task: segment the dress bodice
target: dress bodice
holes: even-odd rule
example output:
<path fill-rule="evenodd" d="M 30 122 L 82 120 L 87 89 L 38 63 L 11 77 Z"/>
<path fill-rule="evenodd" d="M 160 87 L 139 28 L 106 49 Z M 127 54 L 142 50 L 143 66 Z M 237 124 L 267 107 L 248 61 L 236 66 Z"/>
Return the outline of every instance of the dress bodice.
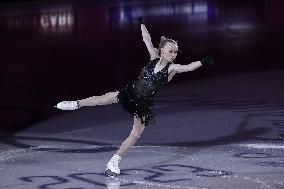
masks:
<path fill-rule="evenodd" d="M 134 82 L 133 86 L 136 92 L 144 97 L 153 97 L 158 90 L 162 87 L 167 84 L 168 80 L 168 72 L 169 64 L 166 65 L 163 69 L 156 73 L 154 73 L 154 70 L 157 63 L 159 59 L 157 58 L 158 59 L 151 60 L 149 64 L 145 67 L 145 70 L 143 76 L 138 81 Z"/>

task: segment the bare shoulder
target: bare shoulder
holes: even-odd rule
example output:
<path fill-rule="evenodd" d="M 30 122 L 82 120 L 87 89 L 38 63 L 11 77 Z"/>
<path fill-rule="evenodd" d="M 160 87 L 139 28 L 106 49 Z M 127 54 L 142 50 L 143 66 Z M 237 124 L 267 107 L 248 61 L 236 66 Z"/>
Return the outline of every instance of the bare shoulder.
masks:
<path fill-rule="evenodd" d="M 158 56 L 151 56 L 150 59 L 151 61 L 157 59 L 161 58 Z"/>
<path fill-rule="evenodd" d="M 177 72 L 177 68 L 179 64 L 175 64 L 174 63 L 170 64 L 169 68 L 169 72 Z"/>

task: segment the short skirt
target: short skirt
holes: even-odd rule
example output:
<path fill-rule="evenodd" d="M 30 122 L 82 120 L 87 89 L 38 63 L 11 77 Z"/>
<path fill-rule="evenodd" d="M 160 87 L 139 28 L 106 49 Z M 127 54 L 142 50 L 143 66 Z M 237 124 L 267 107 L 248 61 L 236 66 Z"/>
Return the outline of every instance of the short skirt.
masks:
<path fill-rule="evenodd" d="M 135 116 L 141 120 L 141 123 L 147 126 L 155 123 L 155 115 L 156 115 L 154 111 L 154 96 L 152 95 L 144 96 L 139 92 L 135 86 L 135 85 L 134 81 L 133 83 L 129 84 L 122 88 L 118 90 L 119 92 L 117 96 L 118 102 L 122 105 L 123 109 L 130 113 L 131 115 Z"/>

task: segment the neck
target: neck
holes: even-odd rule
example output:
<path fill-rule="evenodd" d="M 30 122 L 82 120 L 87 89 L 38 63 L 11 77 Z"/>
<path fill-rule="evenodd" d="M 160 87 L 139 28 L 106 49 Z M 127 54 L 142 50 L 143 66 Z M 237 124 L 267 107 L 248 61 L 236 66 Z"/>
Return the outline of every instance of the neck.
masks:
<path fill-rule="evenodd" d="M 164 65 L 168 63 L 168 61 L 162 57 L 161 56 L 158 62 L 159 65 Z"/>

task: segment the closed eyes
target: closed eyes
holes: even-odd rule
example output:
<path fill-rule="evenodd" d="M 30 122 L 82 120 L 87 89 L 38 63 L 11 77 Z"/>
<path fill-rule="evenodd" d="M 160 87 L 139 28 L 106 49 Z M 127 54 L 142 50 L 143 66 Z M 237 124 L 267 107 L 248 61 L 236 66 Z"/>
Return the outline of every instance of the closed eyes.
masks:
<path fill-rule="evenodd" d="M 176 53 L 179 51 L 171 51 L 173 50 L 169 51 L 171 53 L 173 52 Z"/>

